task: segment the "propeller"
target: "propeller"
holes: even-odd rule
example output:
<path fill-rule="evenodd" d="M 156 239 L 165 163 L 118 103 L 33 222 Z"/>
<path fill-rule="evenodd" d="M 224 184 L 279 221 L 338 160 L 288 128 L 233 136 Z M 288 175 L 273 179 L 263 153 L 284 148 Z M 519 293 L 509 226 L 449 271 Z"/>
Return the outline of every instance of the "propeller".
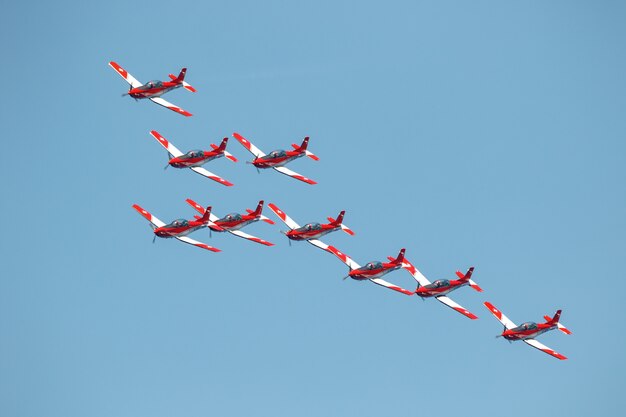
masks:
<path fill-rule="evenodd" d="M 253 164 L 254 166 L 254 162 L 252 161 L 246 161 L 247 164 Z M 258 174 L 260 174 L 260 172 L 259 168 L 255 165 L 255 167 L 257 171 Z"/>
<path fill-rule="evenodd" d="M 165 165 L 163 169 L 165 170 L 170 166 L 169 163 L 169 161 L 167 165 Z"/>
<path fill-rule="evenodd" d="M 153 237 L 153 239 L 152 243 L 154 244 L 156 240 L 156 233 Z"/>
<path fill-rule="evenodd" d="M 282 230 L 280 230 L 280 233 L 284 234 L 287 238 L 289 243 L 290 248 L 292 245 L 291 239 L 289 239 L 288 235 L 287 237 L 287 232 L 286 232 Z"/>

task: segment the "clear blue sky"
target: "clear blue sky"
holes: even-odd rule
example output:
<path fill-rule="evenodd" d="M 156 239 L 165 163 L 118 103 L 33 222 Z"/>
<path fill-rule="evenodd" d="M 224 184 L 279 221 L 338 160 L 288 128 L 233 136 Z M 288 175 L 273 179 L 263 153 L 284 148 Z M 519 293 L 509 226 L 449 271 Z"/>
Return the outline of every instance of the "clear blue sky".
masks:
<path fill-rule="evenodd" d="M 626 5 L 619 1 L 545 1 L 317 2 L 108 2 L 59 2 L 9 2 L 0 15 L 3 161 L 0 173 L 2 219 L 0 298 L 0 415 L 10 417 L 312 416 L 527 415 L 529 405 L 534 415 L 615 415 L 621 411 L 626 345 L 623 304 L 625 294 L 626 210 Z M 406 297 L 367 283 L 341 280 L 347 269 L 333 257 L 303 243 L 289 246 L 277 227 L 257 222 L 246 231 L 278 244 L 269 248 L 226 235 L 196 232 L 194 236 L 224 250 L 217 255 L 167 239 L 153 244 L 150 229 L 130 206 L 136 202 L 166 221 L 195 214 L 183 199 L 190 197 L 222 214 L 254 207 L 259 198 L 277 204 L 298 221 L 320 221 L 343 210 L 357 236 L 336 233 L 325 238 L 360 262 L 386 258 L 406 246 L 408 258 L 431 279 L 453 277 L 454 270 L 476 266 L 475 279 L 486 292 L 460 289 L 452 297 L 481 318 L 473 322 L 435 302 Z M 299 160 L 291 168 L 320 182 L 310 187 L 274 172 L 256 173 L 245 150 L 233 140 L 228 147 L 242 162 L 216 161 L 206 167 L 236 184 L 228 189 L 190 172 L 164 168 L 167 154 L 147 133 L 154 128 L 183 149 L 204 148 L 237 130 L 265 150 L 286 147 L 306 136 L 321 161 Z M 570 358 L 561 362 L 524 345 L 493 338 L 502 330 L 481 303 L 489 299 L 515 321 L 536 320 L 562 307 L 562 320 L 575 334 L 548 333 L 539 340 Z M 106 62 L 116 60 L 140 80 L 161 79 L 185 66 L 198 94 L 178 90 L 165 97 L 195 114 L 188 119 L 150 103 L 119 97 L 128 87 Z M 413 288 L 411 276 L 400 270 L 388 280 Z"/>

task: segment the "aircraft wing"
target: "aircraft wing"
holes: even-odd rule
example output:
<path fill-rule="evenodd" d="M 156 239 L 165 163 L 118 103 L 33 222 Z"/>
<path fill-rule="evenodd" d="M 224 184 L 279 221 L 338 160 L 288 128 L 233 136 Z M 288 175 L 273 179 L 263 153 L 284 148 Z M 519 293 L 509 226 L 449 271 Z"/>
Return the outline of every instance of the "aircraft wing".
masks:
<path fill-rule="evenodd" d="M 270 242 L 251 235 L 250 235 L 239 230 L 228 230 L 228 232 L 234 235 L 248 240 L 268 246 L 273 246 L 274 244 Z"/>
<path fill-rule="evenodd" d="M 405 258 L 402 264 L 402 268 L 406 269 L 413 277 L 417 281 L 420 286 L 424 286 L 430 284 L 430 282 L 412 263 Z M 389 257 L 390 260 L 394 260 L 396 258 Z"/>
<path fill-rule="evenodd" d="M 233 132 L 233 137 L 237 140 L 252 154 L 256 157 L 259 157 L 267 155 L 266 154 L 238 133 L 236 131 L 234 134 Z"/>
<path fill-rule="evenodd" d="M 155 227 L 161 227 L 165 225 L 165 223 L 160 220 L 135 203 L 132 207 L 137 211 L 145 218 Z"/>
<path fill-rule="evenodd" d="M 329 245 L 317 239 L 308 239 L 310 240 L 306 240 L 306 242 L 325 251 L 333 253 L 328 249 L 329 247 Z"/>
<path fill-rule="evenodd" d="M 446 296 L 437 296 L 436 299 L 449 307 L 471 319 L 477 319 L 478 317 L 448 297 Z"/>
<path fill-rule="evenodd" d="M 336 248 L 334 246 L 328 245 L 326 250 L 331 253 L 335 255 L 338 258 L 352 270 L 362 267 L 351 258 L 347 255 L 340 251 Z"/>
<path fill-rule="evenodd" d="M 205 212 L 205 208 L 198 204 L 198 203 L 191 199 L 186 199 L 186 202 L 190 205 L 197 211 L 201 214 L 203 215 Z M 210 222 L 214 222 L 219 219 L 212 211 L 209 215 Z"/>
<path fill-rule="evenodd" d="M 190 167 L 190 169 L 197 173 L 217 182 L 225 186 L 233 186 L 233 184 L 226 180 L 220 177 L 201 167 Z"/>
<path fill-rule="evenodd" d="M 122 67 L 120 65 L 113 61 L 112 60 L 109 64 L 124 80 L 130 84 L 133 89 L 142 85 L 142 83 L 137 80 Z"/>
<path fill-rule="evenodd" d="M 484 304 L 496 318 L 499 321 L 503 324 L 506 329 L 511 329 L 517 327 L 517 325 L 513 322 L 500 311 L 492 304 L 489 302 L 484 302 Z"/>
<path fill-rule="evenodd" d="M 178 157 L 182 155 L 183 155 L 183 153 L 171 143 L 166 139 L 158 132 L 155 130 L 153 130 L 149 132 L 168 152 L 168 153 L 174 157 Z"/>
<path fill-rule="evenodd" d="M 192 114 L 179 107 L 172 104 L 160 97 L 150 97 L 149 99 L 153 102 L 169 109 L 173 111 L 183 115 L 187 117 L 192 116 Z"/>
<path fill-rule="evenodd" d="M 523 339 L 524 342 L 529 345 L 548 354 L 557 358 L 561 360 L 563 360 L 567 359 L 566 357 L 542 344 L 535 339 Z"/>
<path fill-rule="evenodd" d="M 186 236 L 175 236 L 176 239 L 185 243 L 187 243 L 207 250 L 215 252 L 220 252 L 221 250 L 203 243 L 192 239 Z"/>
<path fill-rule="evenodd" d="M 414 291 L 407 290 L 392 284 L 382 279 L 378 278 L 373 278 L 368 280 L 376 284 L 404 294 L 410 296 L 414 294 Z"/>
<path fill-rule="evenodd" d="M 312 185 L 317 183 L 313 180 L 303 176 L 283 166 L 278 166 L 280 167 L 271 167 L 275 170 L 281 173 L 299 180 Z"/>
<path fill-rule="evenodd" d="M 275 204 L 271 203 L 267 206 L 290 228 L 291 230 L 301 227 L 284 212 L 280 209 L 275 205 Z"/>

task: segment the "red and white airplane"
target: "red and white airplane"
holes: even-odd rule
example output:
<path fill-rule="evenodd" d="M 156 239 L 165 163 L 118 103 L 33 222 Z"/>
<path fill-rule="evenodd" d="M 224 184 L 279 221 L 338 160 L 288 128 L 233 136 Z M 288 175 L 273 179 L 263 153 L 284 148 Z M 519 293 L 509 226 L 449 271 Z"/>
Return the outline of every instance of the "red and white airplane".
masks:
<path fill-rule="evenodd" d="M 168 74 L 171 81 L 165 81 L 153 80 L 143 84 L 136 79 L 117 63 L 112 60 L 109 64 L 122 78 L 130 84 L 130 90 L 123 95 L 128 95 L 136 99 L 143 99 L 147 98 L 153 102 L 185 116 L 192 116 L 192 114 L 179 107 L 172 104 L 161 98 L 160 96 L 174 89 L 182 87 L 191 92 L 196 92 L 195 88 L 184 81 L 186 72 L 186 68 L 182 69 L 178 77 L 172 74 Z"/>
<path fill-rule="evenodd" d="M 350 235 L 354 235 L 354 232 L 343 223 L 343 218 L 345 214 L 345 211 L 341 211 L 336 219 L 330 217 L 326 217 L 330 223 L 325 224 L 315 223 L 308 223 L 303 226 L 300 226 L 284 212 L 271 202 L 268 207 L 291 229 L 284 234 L 291 240 L 298 241 L 306 240 L 311 244 L 311 240 L 316 240 L 327 234 L 341 229 Z"/>
<path fill-rule="evenodd" d="M 471 319 L 477 319 L 478 317 L 448 297 L 447 296 L 448 293 L 463 286 L 468 285 L 477 291 L 482 292 L 482 290 L 471 278 L 474 268 L 471 266 L 465 275 L 458 270 L 456 273 L 458 280 L 439 279 L 431 283 L 412 263 L 405 259 L 402 266 L 405 269 L 412 275 L 419 285 L 414 292 L 423 299 L 433 297 L 442 303 L 460 313 Z"/>
<path fill-rule="evenodd" d="M 195 172 L 219 183 L 226 186 L 232 186 L 233 184 L 226 180 L 201 167 L 204 164 L 210 161 L 224 156 L 233 162 L 237 162 L 236 158 L 226 150 L 228 138 L 224 138 L 219 146 L 211 143 L 212 150 L 192 150 L 184 154 L 170 142 L 155 130 L 149 132 L 167 151 L 170 157 L 168 164 L 165 168 L 169 166 L 176 168 L 189 168 Z"/>
<path fill-rule="evenodd" d="M 276 150 L 266 154 L 238 133 L 234 132 L 233 135 L 255 158 L 251 163 L 258 169 L 272 168 L 279 172 L 309 184 L 316 184 L 316 182 L 284 167 L 285 164 L 295 159 L 302 157 L 306 155 L 312 159 L 318 161 L 318 157 L 309 151 L 307 149 L 309 137 L 305 137 L 301 145 L 292 144 L 294 151 Z"/>
<path fill-rule="evenodd" d="M 362 267 L 353 260 L 347 255 L 336 248 L 326 244 L 324 249 L 334 255 L 350 268 L 349 274 L 343 279 L 350 278 L 360 281 L 368 280 L 376 284 L 410 296 L 415 292 L 400 287 L 383 280 L 381 277 L 392 271 L 402 268 L 404 260 L 405 249 L 403 247 L 396 258 L 390 258 L 390 262 L 386 263 L 378 261 L 369 262 Z"/>
<path fill-rule="evenodd" d="M 504 330 L 500 336 L 510 341 L 522 340 L 527 344 L 561 360 L 568 359 L 559 353 L 538 342 L 535 338 L 543 333 L 557 328 L 567 335 L 571 334 L 571 331 L 564 326 L 559 322 L 561 313 L 559 309 L 552 318 L 544 315 L 545 323 L 526 322 L 519 326 L 514 323 L 492 304 L 486 301 L 484 304 L 496 318 L 499 321 L 503 324 Z"/>
<path fill-rule="evenodd" d="M 275 224 L 272 220 L 262 214 L 264 201 L 260 200 L 255 211 L 247 209 L 247 214 L 231 213 L 221 218 L 211 213 L 209 217 L 211 222 L 207 225 L 211 231 L 223 232 L 225 231 L 242 238 L 271 247 L 275 244 L 238 230 L 247 225 L 261 220 L 270 224 Z M 200 213 L 204 213 L 204 208 L 191 199 L 186 199 L 187 203 L 189 204 Z M 199 216 L 194 217 L 199 218 Z"/>
<path fill-rule="evenodd" d="M 215 252 L 220 252 L 220 249 L 210 246 L 187 237 L 187 235 L 199 229 L 207 227 L 210 223 L 211 207 L 207 207 L 202 216 L 194 220 L 178 219 L 166 224 L 135 203 L 132 207 L 136 210 L 145 218 L 149 221 L 154 232 L 154 237 L 153 242 L 156 237 L 165 238 L 175 238 L 180 241 L 208 250 Z"/>

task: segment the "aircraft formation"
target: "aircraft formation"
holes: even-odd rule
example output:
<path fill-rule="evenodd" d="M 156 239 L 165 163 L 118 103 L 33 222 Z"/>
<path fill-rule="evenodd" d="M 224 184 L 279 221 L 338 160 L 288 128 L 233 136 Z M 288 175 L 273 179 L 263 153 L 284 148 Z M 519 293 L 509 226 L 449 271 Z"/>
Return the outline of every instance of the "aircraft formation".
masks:
<path fill-rule="evenodd" d="M 457 279 L 437 279 L 431 283 L 405 256 L 405 248 L 401 249 L 396 257 L 388 256 L 386 261 L 370 261 L 362 266 L 342 251 L 318 239 L 330 233 L 341 230 L 354 237 L 354 232 L 342 222 L 346 211 L 341 211 L 336 218 L 327 217 L 328 223 L 311 222 L 301 226 L 275 204 L 270 202 L 267 207 L 290 229 L 284 233 L 289 241 L 304 241 L 334 256 L 349 268 L 348 274 L 342 278 L 360 281 L 369 281 L 382 287 L 410 296 L 414 295 L 423 299 L 433 298 L 457 312 L 473 320 L 478 317 L 451 299 L 448 294 L 466 285 L 478 292 L 484 291 L 472 279 L 475 267 L 470 267 L 466 273 L 456 272 Z M 153 230 L 153 243 L 156 238 L 174 238 L 182 242 L 213 252 L 221 250 L 187 236 L 195 231 L 208 228 L 210 232 L 226 232 L 249 241 L 267 246 L 274 246 L 272 242 L 244 233 L 241 229 L 254 222 L 262 221 L 271 225 L 276 223 L 263 214 L 264 200 L 259 201 L 255 210 L 247 209 L 245 214 L 233 212 L 220 218 L 212 212 L 212 206 L 205 207 L 189 198 L 185 201 L 197 212 L 191 219 L 180 218 L 166 224 L 136 203 L 132 207 L 148 221 Z M 193 150 L 183 153 L 159 132 L 151 129 L 150 134 L 168 152 L 169 160 L 165 168 L 189 169 L 224 186 L 234 186 L 231 182 L 203 168 L 207 162 L 224 157 L 236 163 L 238 159 L 226 150 L 229 138 L 225 136 L 219 146 L 211 143 L 211 150 Z M 537 341 L 536 337 L 550 330 L 558 329 L 567 335 L 572 332 L 560 323 L 561 309 L 552 317 L 544 315 L 545 323 L 526 322 L 518 326 L 509 319 L 490 302 L 484 302 L 485 306 L 505 328 L 499 336 L 511 342 L 519 340 L 560 360 L 568 358 Z M 305 137 L 300 145 L 294 143 L 291 150 L 277 149 L 266 154 L 239 133 L 235 132 L 231 135 L 255 158 L 248 163 L 258 169 L 271 169 L 310 185 L 316 185 L 315 181 L 284 167 L 288 163 L 304 156 L 319 161 L 318 157 L 308 150 L 309 136 Z M 192 116 L 189 112 L 162 99 L 161 95 L 181 87 L 193 93 L 197 90 L 185 81 L 186 67 L 177 76 L 169 74 L 170 81 L 152 81 L 142 84 L 116 62 L 112 61 L 108 63 L 130 86 L 127 95 L 137 100 L 146 99 L 187 117 Z M 413 290 L 404 289 L 381 278 L 397 270 L 406 270 L 416 282 L 417 288 Z"/>

